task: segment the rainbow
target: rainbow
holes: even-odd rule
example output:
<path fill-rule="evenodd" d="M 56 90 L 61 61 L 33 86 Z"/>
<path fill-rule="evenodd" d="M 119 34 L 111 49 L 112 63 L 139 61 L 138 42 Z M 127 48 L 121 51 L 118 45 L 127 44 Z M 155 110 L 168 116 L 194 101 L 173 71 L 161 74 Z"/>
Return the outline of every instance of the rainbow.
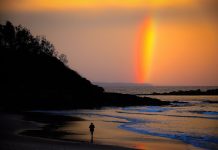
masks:
<path fill-rule="evenodd" d="M 149 82 L 149 74 L 151 69 L 153 53 L 154 51 L 155 33 L 155 23 L 153 19 L 148 17 L 147 17 L 142 24 L 141 24 L 139 29 L 137 42 L 136 47 L 136 79 L 138 83 L 142 83 Z"/>

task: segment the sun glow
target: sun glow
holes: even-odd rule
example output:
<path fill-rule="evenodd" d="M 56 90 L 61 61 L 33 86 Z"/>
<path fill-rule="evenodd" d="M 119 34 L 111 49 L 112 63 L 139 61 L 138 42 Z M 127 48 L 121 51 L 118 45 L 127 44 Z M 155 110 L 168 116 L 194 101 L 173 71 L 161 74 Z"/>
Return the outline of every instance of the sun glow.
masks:
<path fill-rule="evenodd" d="M 154 49 L 155 35 L 155 23 L 153 19 L 151 18 L 146 18 L 144 22 L 142 24 L 139 30 L 139 38 L 137 44 L 136 53 L 137 51 L 136 58 L 136 74 L 137 82 L 140 83 L 148 82 L 149 80 L 149 74 L 151 69 L 153 53 Z"/>

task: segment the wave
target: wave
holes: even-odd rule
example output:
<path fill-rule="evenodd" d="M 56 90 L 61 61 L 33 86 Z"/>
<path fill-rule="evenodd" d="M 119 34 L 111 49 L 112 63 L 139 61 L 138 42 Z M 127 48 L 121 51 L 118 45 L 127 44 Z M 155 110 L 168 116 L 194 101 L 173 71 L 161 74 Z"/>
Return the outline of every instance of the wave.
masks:
<path fill-rule="evenodd" d="M 126 111 L 130 111 L 145 112 L 165 112 L 173 109 L 171 108 L 156 106 L 147 106 L 145 107 L 137 107 L 139 108 L 135 107 L 127 107 L 122 109 Z"/>
<path fill-rule="evenodd" d="M 149 114 L 144 113 L 130 112 L 121 111 L 117 111 L 117 113 L 133 114 L 142 115 L 146 115 L 150 116 L 151 115 L 164 116 L 175 117 L 190 118 L 196 118 L 209 119 L 218 120 L 218 117 L 211 117 L 201 116 L 197 116 L 191 115 L 193 116 L 183 115 L 174 115 L 160 114 L 153 114 L 149 113 Z M 218 112 L 214 112 L 217 113 L 212 115 L 217 115 L 218 115 Z M 212 112 L 210 113 L 212 114 Z M 206 112 L 205 113 L 206 115 Z M 209 115 L 209 112 L 208 113 Z"/>
<path fill-rule="evenodd" d="M 218 115 L 218 112 L 216 111 L 190 111 L 190 112 L 199 114 L 210 115 Z"/>
<path fill-rule="evenodd" d="M 151 130 L 146 130 L 132 127 L 130 126 L 136 123 L 134 122 L 130 122 L 132 123 L 126 123 L 119 126 L 119 128 L 130 131 L 142 134 L 147 134 L 149 135 L 162 137 L 174 139 L 180 140 L 186 143 L 193 145 L 197 147 L 209 149 L 213 149 L 213 150 L 217 149 L 218 144 L 218 137 L 214 136 L 207 135 L 195 136 L 191 134 L 185 133 L 179 133 L 179 132 L 172 134 L 167 133 L 155 132 Z"/>

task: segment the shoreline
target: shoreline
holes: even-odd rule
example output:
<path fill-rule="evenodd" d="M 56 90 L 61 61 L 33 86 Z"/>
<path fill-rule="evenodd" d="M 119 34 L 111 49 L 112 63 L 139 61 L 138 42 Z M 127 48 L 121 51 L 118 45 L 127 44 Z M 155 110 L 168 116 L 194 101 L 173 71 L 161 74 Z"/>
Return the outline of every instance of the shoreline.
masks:
<path fill-rule="evenodd" d="M 133 150 L 133 149 L 116 146 L 107 145 L 93 144 L 86 143 L 73 141 L 69 141 L 60 139 L 46 138 L 41 137 L 29 136 L 21 134 L 22 131 L 29 130 L 39 130 L 42 126 L 42 124 L 40 124 L 34 121 L 27 121 L 23 120 L 23 115 L 19 114 L 7 113 L 2 113 L 1 111 L 0 118 L 1 122 L 0 127 L 0 149 L 3 150 L 27 150 L 31 149 L 50 150 L 63 150 L 61 149 L 68 150 L 76 149 L 81 150 L 103 150 L 101 149 L 110 150 L 112 149 L 117 150 Z"/>
<path fill-rule="evenodd" d="M 6 120 L 10 121 L 15 122 L 19 121 L 22 125 L 22 127 L 14 125 L 14 136 L 10 132 L 10 136 L 20 138 L 23 144 L 28 146 L 28 143 L 35 143 L 32 145 L 36 146 L 35 140 L 38 142 L 40 147 L 47 147 L 44 149 L 49 149 L 49 145 L 61 145 L 60 148 L 55 148 L 55 150 L 61 149 L 61 147 L 69 148 L 71 149 L 75 148 L 80 149 L 88 149 L 92 148 L 97 150 L 102 148 L 107 149 L 123 150 L 138 149 L 154 150 L 157 149 L 176 149 L 180 150 L 187 149 L 199 149 L 190 145 L 176 140 L 159 137 L 147 135 L 142 135 L 123 130 L 118 128 L 118 123 L 98 122 L 98 132 L 102 132 L 101 136 L 105 134 L 113 138 L 96 138 L 93 144 L 88 143 L 90 137 L 80 133 L 84 128 L 90 120 L 78 117 L 64 116 L 66 117 L 56 115 L 48 117 L 48 115 L 44 113 L 26 113 L 23 115 L 14 115 L 10 116 L 6 113 L 7 118 Z M 103 127 L 107 127 L 111 130 L 105 131 L 103 128 L 99 128 L 101 124 Z M 121 137 L 120 138 L 118 133 L 126 136 L 126 138 Z M 66 131 L 69 131 L 75 134 L 70 134 Z M 111 136 L 110 132 L 116 134 Z M 73 129 L 69 130 L 73 125 Z M 113 139 L 114 135 L 117 139 Z M 53 122 L 51 128 L 51 121 Z M 33 117 L 33 114 L 37 115 Z M 78 128 L 82 130 L 80 132 Z M 96 137 L 98 134 L 96 131 Z M 2 150 L 8 150 L 3 148 Z M 31 120 L 30 118 L 35 118 Z M 20 140 L 15 140 L 16 142 Z M 38 118 L 36 117 L 38 114 Z M 1 117 L 2 120 L 2 114 Z M 110 131 L 113 130 L 113 132 Z M 131 138 L 131 140 L 128 139 Z"/>

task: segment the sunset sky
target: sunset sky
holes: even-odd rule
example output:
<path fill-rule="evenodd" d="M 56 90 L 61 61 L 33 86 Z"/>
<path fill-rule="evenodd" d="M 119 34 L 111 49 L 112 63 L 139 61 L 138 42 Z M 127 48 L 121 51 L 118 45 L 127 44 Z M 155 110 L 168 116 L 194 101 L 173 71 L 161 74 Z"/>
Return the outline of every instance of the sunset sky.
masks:
<path fill-rule="evenodd" d="M 78 72 L 85 77 L 94 82 L 117 82 L 140 83 L 149 83 L 155 85 L 218 85 L 218 60 L 217 56 L 218 48 L 218 0 L 0 0 L 0 22 L 3 23 L 8 20 L 17 25 L 21 24 L 29 29 L 35 35 L 45 35 L 47 39 L 53 43 L 58 51 L 67 55 L 70 67 Z"/>

